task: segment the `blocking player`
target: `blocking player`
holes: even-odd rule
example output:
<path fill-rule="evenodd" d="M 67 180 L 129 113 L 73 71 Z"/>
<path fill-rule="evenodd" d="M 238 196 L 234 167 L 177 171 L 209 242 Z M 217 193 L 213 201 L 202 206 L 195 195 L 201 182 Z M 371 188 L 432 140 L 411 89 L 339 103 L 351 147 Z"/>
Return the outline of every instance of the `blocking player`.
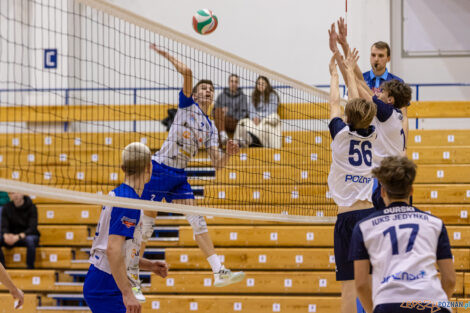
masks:
<path fill-rule="evenodd" d="M 90 255 L 90 265 L 83 288 L 83 293 L 86 301 L 93 313 L 141 313 L 141 306 L 132 289 L 133 272 L 136 267 L 145 270 L 149 270 L 162 277 L 167 277 L 168 268 L 165 262 L 140 258 L 139 253 L 142 237 L 142 210 L 105 206 L 101 213 Z M 135 199 L 139 199 L 145 184 L 149 181 L 151 174 L 151 153 L 147 146 L 140 143 L 131 143 L 122 151 L 122 169 L 125 174 L 124 182 L 109 194 L 115 196 Z"/>
<path fill-rule="evenodd" d="M 152 156 L 152 178 L 145 186 L 142 198 L 149 200 L 170 202 L 188 205 L 196 205 L 195 197 L 186 175 L 185 170 L 191 158 L 195 156 L 201 147 L 206 149 L 215 168 L 219 169 L 225 166 L 231 156 L 239 153 L 239 146 L 233 140 L 228 140 L 226 146 L 226 154 L 219 150 L 218 132 L 216 126 L 208 117 L 209 110 L 213 102 L 214 88 L 211 80 L 201 80 L 192 88 L 193 81 L 191 69 L 165 51 L 152 44 L 151 48 L 171 62 L 183 77 L 183 88 L 180 92 L 178 110 L 168 136 L 160 150 Z M 216 253 L 203 216 L 187 215 L 187 220 L 192 226 L 196 242 L 205 255 L 214 273 L 214 286 L 220 287 L 241 281 L 244 277 L 244 272 L 232 272 L 224 267 Z M 150 238 L 156 213 L 152 212 L 145 212 L 146 225 L 151 225 L 145 239 Z"/>
<path fill-rule="evenodd" d="M 350 257 L 354 262 L 355 281 L 357 293 L 363 306 L 367 313 L 395 313 L 450 312 L 445 308 L 439 307 L 438 302 L 449 301 L 455 288 L 456 279 L 450 245 L 445 225 L 441 220 L 410 205 L 409 198 L 413 191 L 412 185 L 416 175 L 416 165 L 405 157 L 386 157 L 379 167 L 372 170 L 382 185 L 382 196 L 387 207 L 362 220 L 355 226 L 351 241 Z M 436 262 L 441 275 L 440 281 L 435 266 Z M 372 264 L 372 283 L 369 274 Z"/>
<path fill-rule="evenodd" d="M 403 129 L 405 116 L 402 111 L 409 103 L 411 99 L 411 88 L 403 82 L 396 80 L 389 80 L 382 83 L 380 91 L 377 91 L 377 96 L 373 91 L 369 89 L 357 65 L 355 71 L 356 75 L 355 78 L 360 97 L 366 100 L 374 102 L 377 107 L 377 114 L 373 121 L 380 138 L 374 146 L 374 167 L 379 165 L 381 160 L 385 157 L 390 156 L 399 156 L 406 154 L 407 130 Z M 339 40 L 333 24 L 329 32 L 330 36 L 330 49 L 336 52 L 336 59 L 340 68 L 343 73 L 344 80 L 348 84 L 348 77 L 344 73 L 343 59 L 339 53 L 335 42 Z M 373 201 L 374 207 L 380 209 L 384 207 L 384 203 L 380 196 L 380 187 L 376 181 L 374 186 Z M 352 53 L 357 54 L 356 49 Z"/>
<path fill-rule="evenodd" d="M 334 231 L 334 247 L 336 267 L 336 279 L 341 282 L 341 313 L 348 313 L 356 312 L 356 295 L 354 285 L 354 273 L 353 264 L 348 258 L 348 254 L 351 235 L 355 223 L 373 212 L 371 200 L 373 181 L 371 176 L 372 162 L 372 150 L 377 138 L 375 127 L 370 124 L 376 114 L 376 106 L 371 102 L 358 98 L 357 86 L 354 77 L 354 68 L 358 56 L 350 53 L 344 63 L 346 74 L 349 78 L 348 92 L 351 99 L 346 105 L 345 110 L 346 119 L 343 120 L 340 106 L 339 81 L 334 55 L 330 62 L 331 85 L 330 90 L 330 118 L 329 129 L 333 140 L 331 145 L 332 155 L 332 164 L 328 179 L 329 190 L 339 209 Z"/>

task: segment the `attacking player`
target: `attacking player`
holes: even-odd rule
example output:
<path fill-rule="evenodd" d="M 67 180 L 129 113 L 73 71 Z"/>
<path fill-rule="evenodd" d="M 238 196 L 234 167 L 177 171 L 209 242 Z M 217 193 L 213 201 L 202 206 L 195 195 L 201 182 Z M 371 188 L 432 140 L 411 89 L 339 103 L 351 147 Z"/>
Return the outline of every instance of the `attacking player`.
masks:
<path fill-rule="evenodd" d="M 387 207 L 362 220 L 355 226 L 351 241 L 350 257 L 354 262 L 355 280 L 357 293 L 363 306 L 367 313 L 388 313 L 449 312 L 446 308 L 439 306 L 439 302 L 445 302 L 450 299 L 455 287 L 456 280 L 449 240 L 445 226 L 441 220 L 410 205 L 409 198 L 413 191 L 412 185 L 416 175 L 416 165 L 405 157 L 386 157 L 378 168 L 374 168 L 373 173 L 382 185 L 382 196 Z M 440 280 L 435 265 L 437 263 L 441 277 Z M 369 273 L 372 264 L 372 283 Z"/>
<path fill-rule="evenodd" d="M 191 69 L 165 51 L 152 44 L 151 48 L 171 62 L 183 77 L 183 88 L 180 92 L 178 109 L 168 135 L 161 149 L 152 156 L 152 178 L 145 186 L 142 198 L 154 201 L 163 201 L 195 206 L 196 204 L 195 197 L 186 175 L 185 170 L 191 158 L 195 156 L 200 148 L 206 149 L 215 168 L 219 169 L 225 166 L 231 156 L 239 153 L 239 145 L 230 139 L 226 145 L 226 154 L 219 149 L 218 131 L 214 123 L 209 119 L 208 114 L 214 98 L 214 88 L 211 80 L 201 80 L 193 87 L 193 79 Z M 232 272 L 224 267 L 216 253 L 203 216 L 187 215 L 187 220 L 192 226 L 196 242 L 205 255 L 214 273 L 214 286 L 220 287 L 241 281 L 245 277 L 243 272 Z M 144 239 L 151 237 L 156 212 L 145 212 L 145 224 L 149 226 Z"/>
<path fill-rule="evenodd" d="M 358 55 L 351 53 L 344 62 L 346 74 L 349 78 L 348 90 L 350 98 L 345 107 L 346 120 L 343 120 L 340 106 L 339 81 L 335 60 L 336 56 L 332 57 L 330 64 L 331 83 L 330 92 L 330 118 L 329 129 L 333 140 L 331 145 L 332 155 L 332 164 L 328 179 L 329 190 L 339 209 L 334 231 L 334 247 L 336 267 L 336 279 L 341 282 L 341 313 L 348 313 L 356 312 L 356 295 L 354 285 L 354 272 L 353 263 L 347 259 L 352 231 L 356 222 L 366 217 L 373 212 L 371 200 L 373 181 L 371 175 L 371 170 L 373 165 L 372 150 L 377 138 L 375 127 L 370 124 L 376 114 L 376 106 L 371 102 L 358 98 L 357 86 L 354 77 L 354 69 Z"/>
<path fill-rule="evenodd" d="M 141 313 L 141 306 L 132 289 L 133 273 L 135 268 L 151 271 L 162 277 L 166 277 L 168 268 L 165 262 L 140 258 L 139 253 L 142 237 L 142 210 L 106 206 L 102 209 L 90 255 L 90 265 L 83 288 L 83 294 L 88 305 L 93 313 Z M 124 182 L 110 193 L 113 196 L 135 199 L 139 199 L 145 184 L 149 181 L 151 174 L 151 153 L 147 146 L 140 143 L 131 143 L 122 151 L 122 169 L 125 174 Z"/>

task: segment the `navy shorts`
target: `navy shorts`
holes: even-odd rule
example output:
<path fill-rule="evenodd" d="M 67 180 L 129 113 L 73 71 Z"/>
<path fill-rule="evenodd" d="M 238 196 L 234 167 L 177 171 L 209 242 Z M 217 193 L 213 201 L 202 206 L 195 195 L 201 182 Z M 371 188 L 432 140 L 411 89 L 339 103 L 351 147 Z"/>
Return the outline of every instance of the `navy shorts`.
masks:
<path fill-rule="evenodd" d="M 113 277 L 109 274 L 91 265 L 86 276 L 83 288 L 83 294 L 86 302 L 93 313 L 126 313 L 126 308 L 124 305 L 122 295 Z"/>
<path fill-rule="evenodd" d="M 406 303 L 400 304 L 402 303 L 389 303 L 385 304 L 380 304 L 375 307 L 373 313 L 450 313 L 450 311 L 445 308 L 431 307 L 427 308 L 423 306 L 417 306 L 412 308 L 406 307 Z"/>
<path fill-rule="evenodd" d="M 184 169 L 173 168 L 156 162 L 152 160 L 152 164 L 153 166 L 151 179 L 145 186 L 141 198 L 145 200 L 160 201 L 164 198 L 169 204 L 172 200 L 185 199 L 195 199 L 194 194 L 190 185 L 187 180 L 187 175 Z"/>
<path fill-rule="evenodd" d="M 358 210 L 338 214 L 336 224 L 335 222 L 334 237 L 334 249 L 336 268 L 336 281 L 343 281 L 354 280 L 354 262 L 349 260 L 349 254 L 350 242 L 353 230 L 357 222 L 367 217 L 371 214 L 375 212 L 375 208 Z"/>

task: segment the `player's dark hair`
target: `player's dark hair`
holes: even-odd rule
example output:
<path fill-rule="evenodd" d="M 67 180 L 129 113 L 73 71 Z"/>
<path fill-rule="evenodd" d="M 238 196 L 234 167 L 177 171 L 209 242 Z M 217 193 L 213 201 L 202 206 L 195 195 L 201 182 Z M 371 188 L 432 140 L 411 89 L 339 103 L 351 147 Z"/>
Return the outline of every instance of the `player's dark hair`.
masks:
<path fill-rule="evenodd" d="M 206 79 L 203 79 L 199 80 L 197 84 L 193 87 L 192 92 L 192 94 L 196 93 L 197 91 L 198 86 L 202 84 L 208 84 L 212 86 L 214 88 L 213 82 L 210 80 Z"/>
<path fill-rule="evenodd" d="M 369 101 L 359 98 L 355 98 L 348 101 L 345 107 L 345 114 L 347 119 L 347 123 L 351 125 L 354 129 L 364 129 L 368 127 L 371 123 L 373 119 L 376 114 L 376 109 L 377 111 L 376 105 Z"/>
<path fill-rule="evenodd" d="M 271 93 L 274 93 L 277 97 L 279 101 L 279 96 L 275 90 L 272 87 L 267 77 L 263 76 L 259 76 L 256 81 L 254 91 L 253 89 L 252 98 L 253 104 L 255 108 L 257 108 L 261 100 L 261 96 L 263 96 L 263 99 L 265 103 L 269 103 L 269 98 Z M 257 85 L 258 81 L 260 80 L 263 79 L 266 83 L 266 88 L 263 93 L 263 94 L 258 90 Z"/>
<path fill-rule="evenodd" d="M 381 85 L 381 89 L 387 92 L 389 97 L 393 97 L 394 101 L 393 106 L 398 109 L 407 106 L 411 100 L 412 92 L 411 88 L 406 84 L 397 80 L 384 81 Z"/>
<path fill-rule="evenodd" d="M 373 44 L 372 47 L 376 47 L 376 48 L 381 50 L 386 49 L 387 51 L 387 56 L 388 58 L 391 54 L 391 50 L 389 45 L 388 44 L 388 43 L 382 41 L 378 41 Z"/>
<path fill-rule="evenodd" d="M 229 80 L 233 77 L 237 77 L 235 78 L 239 79 L 239 76 L 237 74 L 233 73 L 231 75 L 230 73 Z"/>
<path fill-rule="evenodd" d="M 372 170 L 372 174 L 378 179 L 390 199 L 403 199 L 408 198 L 411 192 L 412 186 L 415 179 L 417 166 L 413 161 L 405 157 L 392 156 L 383 159 L 379 167 Z"/>

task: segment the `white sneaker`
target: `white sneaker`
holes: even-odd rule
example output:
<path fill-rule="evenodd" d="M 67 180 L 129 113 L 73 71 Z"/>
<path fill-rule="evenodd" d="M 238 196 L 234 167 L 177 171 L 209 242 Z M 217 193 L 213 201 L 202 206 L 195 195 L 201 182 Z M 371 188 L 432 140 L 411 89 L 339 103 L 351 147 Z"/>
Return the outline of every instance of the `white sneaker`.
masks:
<path fill-rule="evenodd" d="M 214 274 L 214 286 L 217 287 L 222 287 L 239 282 L 243 280 L 245 276 L 245 272 L 232 272 L 231 270 L 227 269 L 223 266 L 222 267 L 219 272 L 219 273 Z"/>
<path fill-rule="evenodd" d="M 135 297 L 138 301 L 144 303 L 146 300 L 145 296 L 143 295 L 141 287 L 139 282 L 139 285 L 131 288 Z"/>
<path fill-rule="evenodd" d="M 226 145 L 226 144 L 229 139 L 229 138 L 227 134 L 225 131 L 221 131 L 219 135 L 220 136 L 220 140 L 222 145 Z"/>

